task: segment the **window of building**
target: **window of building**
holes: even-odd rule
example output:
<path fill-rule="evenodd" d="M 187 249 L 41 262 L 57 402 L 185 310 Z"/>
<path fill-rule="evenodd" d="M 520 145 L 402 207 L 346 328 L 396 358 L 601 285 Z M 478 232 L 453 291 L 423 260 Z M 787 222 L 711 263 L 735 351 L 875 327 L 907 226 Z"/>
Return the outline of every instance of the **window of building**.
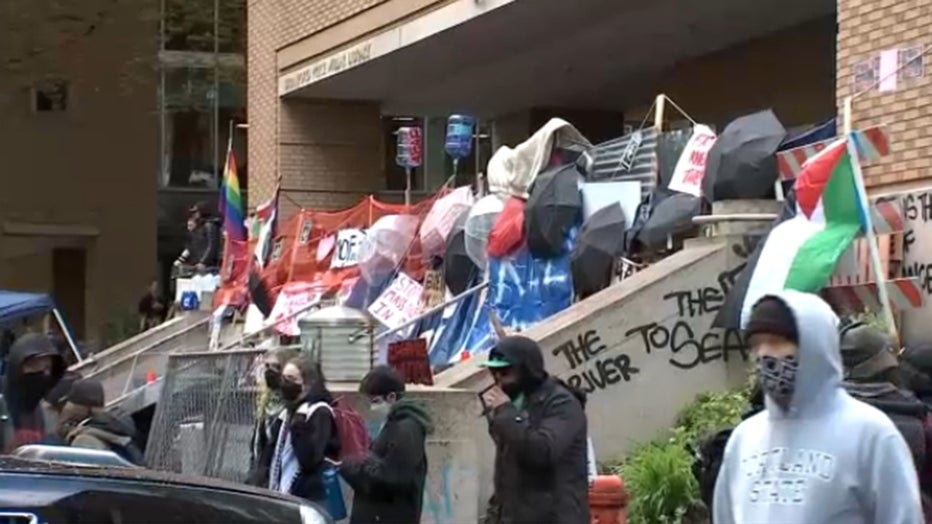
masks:
<path fill-rule="evenodd" d="M 69 99 L 69 85 L 67 81 L 63 80 L 46 80 L 35 85 L 32 91 L 33 95 L 33 108 L 35 112 L 63 112 L 67 110 Z"/>
<path fill-rule="evenodd" d="M 170 51 L 183 51 L 233 53 L 244 53 L 246 37 L 246 0 L 165 0 L 163 15 L 163 49 Z M 216 28 L 216 42 L 214 37 Z"/>

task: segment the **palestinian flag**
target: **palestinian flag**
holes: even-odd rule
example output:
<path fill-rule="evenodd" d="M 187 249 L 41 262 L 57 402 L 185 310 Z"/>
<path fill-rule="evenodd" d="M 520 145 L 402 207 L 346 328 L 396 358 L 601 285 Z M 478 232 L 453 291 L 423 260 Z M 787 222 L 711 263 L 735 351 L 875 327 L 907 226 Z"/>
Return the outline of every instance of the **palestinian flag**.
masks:
<path fill-rule="evenodd" d="M 856 159 L 851 154 L 847 138 L 842 138 L 830 145 L 806 163 L 795 182 L 792 195 L 776 224 L 761 242 L 734 284 L 713 324 L 718 327 L 740 328 L 754 304 L 764 295 L 786 289 L 817 293 L 829 282 L 838 261 L 862 230 L 864 207 L 859 196 L 856 183 Z"/>
<path fill-rule="evenodd" d="M 268 264 L 275 239 L 277 235 L 278 209 L 280 187 L 276 186 L 274 194 L 270 200 L 259 206 L 256 211 L 256 219 L 261 224 L 254 253 L 256 262 L 260 268 L 264 268 Z"/>

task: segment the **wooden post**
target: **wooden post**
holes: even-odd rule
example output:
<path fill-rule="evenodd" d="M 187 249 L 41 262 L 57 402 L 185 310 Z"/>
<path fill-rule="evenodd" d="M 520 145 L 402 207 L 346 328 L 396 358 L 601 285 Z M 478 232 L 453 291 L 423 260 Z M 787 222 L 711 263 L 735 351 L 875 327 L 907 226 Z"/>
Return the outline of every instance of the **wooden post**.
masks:
<path fill-rule="evenodd" d="M 869 210 L 871 205 L 867 193 L 853 132 L 852 117 L 853 98 L 849 96 L 844 99 L 843 106 L 843 127 L 847 142 L 848 153 L 851 159 L 858 196 L 864 209 L 869 211 L 864 213 L 864 222 L 865 236 L 874 278 L 876 284 L 883 317 L 890 335 L 898 346 L 900 341 L 895 319 L 886 287 L 887 278 L 884 273 L 877 240 Z"/>
<path fill-rule="evenodd" d="M 658 132 L 662 131 L 663 124 L 664 118 L 666 95 L 662 94 L 658 94 L 656 98 L 654 116 L 654 126 Z"/>

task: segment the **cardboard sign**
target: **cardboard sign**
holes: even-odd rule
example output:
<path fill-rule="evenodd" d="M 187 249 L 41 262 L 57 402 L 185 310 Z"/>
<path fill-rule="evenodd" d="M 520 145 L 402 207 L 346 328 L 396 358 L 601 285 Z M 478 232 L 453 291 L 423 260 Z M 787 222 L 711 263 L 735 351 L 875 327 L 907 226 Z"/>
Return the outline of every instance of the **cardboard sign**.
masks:
<path fill-rule="evenodd" d="M 350 228 L 337 231 L 333 256 L 331 262 L 331 269 L 338 269 L 357 265 L 360 246 L 365 237 L 365 233 L 361 229 Z"/>
<path fill-rule="evenodd" d="M 438 306 L 444 303 L 446 288 L 443 278 L 442 270 L 429 270 L 425 272 L 423 289 L 423 293 L 421 297 L 421 307 L 425 310 Z"/>
<path fill-rule="evenodd" d="M 301 311 L 306 310 L 314 304 L 320 302 L 322 295 L 321 289 L 317 284 L 305 282 L 291 282 L 282 287 L 267 322 L 275 324 L 275 328 L 279 333 L 290 336 L 300 336 L 297 315 Z"/>
<path fill-rule="evenodd" d="M 396 342 L 389 344 L 387 354 L 387 363 L 399 373 L 408 384 L 433 385 L 433 378 L 430 366 L 426 340 L 419 338 Z"/>
<path fill-rule="evenodd" d="M 416 317 L 421 310 L 421 297 L 423 293 L 423 286 L 403 273 L 399 273 L 385 291 L 373 302 L 368 311 L 378 321 L 390 329 L 396 329 Z"/>
<path fill-rule="evenodd" d="M 702 195 L 702 183 L 705 173 L 707 157 L 717 138 L 715 132 L 707 126 L 699 124 L 694 127 L 693 132 L 677 162 L 668 187 L 672 190 L 689 194 L 698 197 Z"/>

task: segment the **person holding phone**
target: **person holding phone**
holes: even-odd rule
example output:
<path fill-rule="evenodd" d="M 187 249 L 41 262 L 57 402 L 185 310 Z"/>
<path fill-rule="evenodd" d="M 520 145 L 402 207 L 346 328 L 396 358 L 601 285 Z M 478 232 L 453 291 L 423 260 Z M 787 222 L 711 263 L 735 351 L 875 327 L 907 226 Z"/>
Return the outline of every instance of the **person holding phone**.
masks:
<path fill-rule="evenodd" d="M 491 372 L 495 385 L 482 393 L 482 401 L 486 408 L 490 432 L 496 447 L 493 506 L 492 513 L 487 520 L 493 523 L 560 524 L 588 524 L 590 520 L 588 502 L 589 483 L 587 422 L 580 393 L 546 372 L 541 349 L 535 341 L 523 336 L 505 336 L 490 352 L 488 361 L 483 364 Z"/>
<path fill-rule="evenodd" d="M 373 368 L 360 383 L 360 392 L 369 398 L 372 416 L 380 422 L 380 429 L 371 446 L 370 453 L 362 457 L 345 459 L 339 469 L 342 476 L 353 489 L 354 496 L 349 524 L 367 524 L 380 522 L 396 524 L 418 524 L 421 520 L 424 488 L 427 474 L 426 437 L 433 432 L 433 423 L 424 406 L 406 397 L 404 380 L 395 369 L 384 365 Z"/>

